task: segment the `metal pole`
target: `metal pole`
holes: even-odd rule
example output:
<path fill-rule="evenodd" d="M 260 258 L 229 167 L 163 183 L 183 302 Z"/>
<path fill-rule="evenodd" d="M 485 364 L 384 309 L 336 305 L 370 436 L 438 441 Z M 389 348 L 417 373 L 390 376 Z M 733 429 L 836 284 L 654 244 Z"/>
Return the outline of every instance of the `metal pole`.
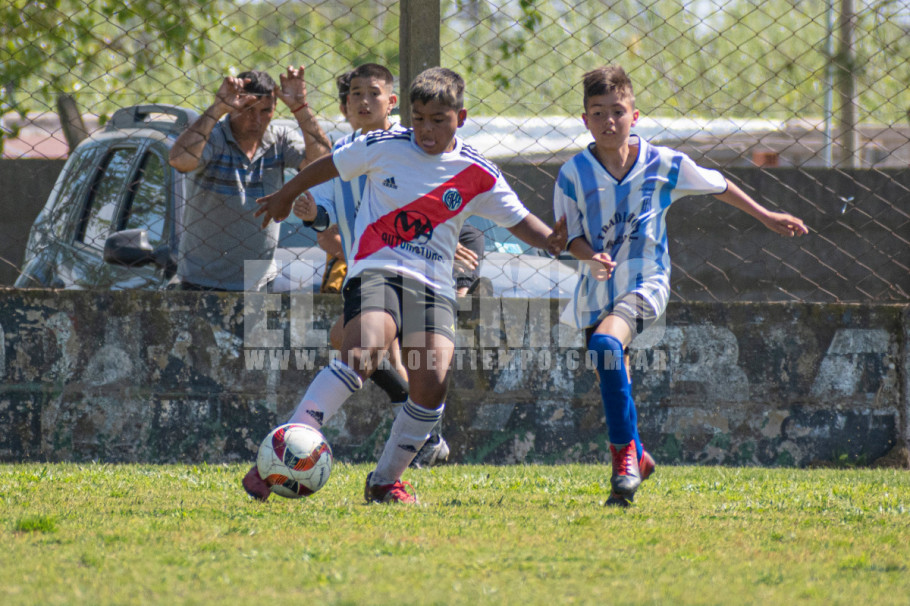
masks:
<path fill-rule="evenodd" d="M 400 5 L 399 59 L 400 67 L 400 103 L 401 123 L 406 126 L 410 126 L 410 103 L 408 95 L 408 89 L 415 76 L 427 68 L 439 66 L 441 53 L 440 48 L 441 15 L 440 0 L 401 0 Z"/>
<path fill-rule="evenodd" d="M 824 140 L 823 155 L 825 168 L 831 168 L 833 164 L 833 109 L 834 87 L 834 54 L 835 0 L 828 0 L 827 7 L 826 52 L 826 59 L 824 107 Z"/>
<path fill-rule="evenodd" d="M 854 4 L 853 0 L 841 0 L 841 9 L 839 29 L 839 48 L 837 54 L 838 82 L 837 87 L 840 100 L 840 121 L 838 133 L 843 151 L 842 164 L 847 167 L 856 167 L 856 124 L 854 72 L 855 64 L 854 38 L 855 18 Z"/>

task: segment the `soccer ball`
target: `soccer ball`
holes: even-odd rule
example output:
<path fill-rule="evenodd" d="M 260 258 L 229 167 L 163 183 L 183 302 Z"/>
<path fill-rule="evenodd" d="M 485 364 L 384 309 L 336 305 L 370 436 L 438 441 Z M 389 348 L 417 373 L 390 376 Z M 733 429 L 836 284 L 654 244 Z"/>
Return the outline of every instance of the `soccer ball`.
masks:
<path fill-rule="evenodd" d="M 269 486 L 272 492 L 285 498 L 297 498 L 310 496 L 324 486 L 330 476 L 333 460 L 332 450 L 321 432 L 307 425 L 296 423 L 289 423 L 273 429 L 265 438 L 258 449 L 257 466 L 260 475 Z"/>

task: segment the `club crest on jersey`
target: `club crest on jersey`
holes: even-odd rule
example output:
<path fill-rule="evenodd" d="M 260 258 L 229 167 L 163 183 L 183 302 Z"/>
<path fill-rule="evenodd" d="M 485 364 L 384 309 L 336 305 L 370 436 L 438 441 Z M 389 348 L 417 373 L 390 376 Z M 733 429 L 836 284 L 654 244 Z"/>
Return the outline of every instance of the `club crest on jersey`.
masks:
<path fill-rule="evenodd" d="M 443 202 L 449 210 L 454 211 L 460 207 L 463 201 L 462 196 L 458 190 L 454 188 L 450 188 L 444 192 L 442 198 Z"/>
<path fill-rule="evenodd" d="M 433 227 L 432 223 L 428 217 L 422 213 L 415 211 L 403 211 L 398 213 L 395 218 L 394 223 L 398 238 L 402 241 L 418 244 L 424 244 L 432 238 L 433 232 Z"/>

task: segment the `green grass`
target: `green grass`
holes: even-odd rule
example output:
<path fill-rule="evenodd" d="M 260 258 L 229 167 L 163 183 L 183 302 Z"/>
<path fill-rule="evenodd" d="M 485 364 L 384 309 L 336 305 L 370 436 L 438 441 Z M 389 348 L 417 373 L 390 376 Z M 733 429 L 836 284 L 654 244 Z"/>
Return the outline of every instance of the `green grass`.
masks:
<path fill-rule="evenodd" d="M 856 469 L 814 470 L 661 466 L 639 492 L 636 506 L 628 510 L 605 508 L 609 469 L 596 466 L 452 466 L 408 472 L 424 504 L 417 507 L 365 505 L 361 486 L 369 467 L 336 464 L 330 484 L 309 500 L 290 501 L 274 497 L 266 504 L 250 502 L 238 488 L 243 466 L 30 465 L 0 465 L 0 602 L 6 606 L 22 604 L 448 604 L 854 604 L 907 604 L 910 592 L 910 475 L 906 471 Z"/>

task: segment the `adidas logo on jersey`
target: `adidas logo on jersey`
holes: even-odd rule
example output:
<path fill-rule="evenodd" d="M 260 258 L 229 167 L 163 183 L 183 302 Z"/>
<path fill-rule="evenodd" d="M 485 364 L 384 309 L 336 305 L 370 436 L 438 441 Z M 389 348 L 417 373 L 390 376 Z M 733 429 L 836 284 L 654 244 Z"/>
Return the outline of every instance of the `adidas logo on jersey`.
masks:
<path fill-rule="evenodd" d="M 389 177 L 382 181 L 382 185 L 389 188 L 394 189 L 398 189 L 398 187 L 395 181 L 395 177 Z"/>

